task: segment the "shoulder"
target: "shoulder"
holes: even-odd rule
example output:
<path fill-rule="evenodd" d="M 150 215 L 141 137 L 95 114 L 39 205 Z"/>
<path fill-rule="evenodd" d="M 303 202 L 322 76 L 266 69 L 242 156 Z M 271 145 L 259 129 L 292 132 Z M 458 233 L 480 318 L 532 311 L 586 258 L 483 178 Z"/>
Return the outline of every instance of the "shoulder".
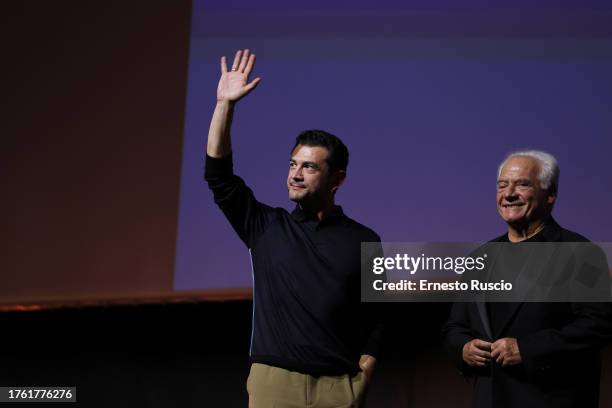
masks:
<path fill-rule="evenodd" d="M 543 234 L 542 241 L 545 242 L 590 242 L 589 239 L 580 234 L 562 227 L 552 218 L 542 233 Z M 508 242 L 508 238 L 507 233 L 505 233 L 489 241 L 490 242 Z"/>
<path fill-rule="evenodd" d="M 554 242 L 590 242 L 590 240 L 582 235 L 576 232 L 566 229 L 562 227 L 553 219 L 551 219 L 547 228 L 550 231 L 547 231 L 547 241 Z"/>
<path fill-rule="evenodd" d="M 351 230 L 360 237 L 361 242 L 380 242 L 381 240 L 380 236 L 372 229 L 362 224 L 347 216 L 344 216 L 344 225 Z"/>
<path fill-rule="evenodd" d="M 584 236 L 580 234 L 570 230 L 560 227 L 560 241 L 565 242 L 590 242 L 590 240 Z"/>
<path fill-rule="evenodd" d="M 291 220 L 292 218 L 291 211 L 290 213 L 287 209 L 280 207 L 269 207 L 270 209 L 271 214 L 275 216 L 280 219 L 286 219 Z"/>
<path fill-rule="evenodd" d="M 507 233 L 505 233 L 488 241 L 489 242 L 508 242 L 508 238 Z"/>

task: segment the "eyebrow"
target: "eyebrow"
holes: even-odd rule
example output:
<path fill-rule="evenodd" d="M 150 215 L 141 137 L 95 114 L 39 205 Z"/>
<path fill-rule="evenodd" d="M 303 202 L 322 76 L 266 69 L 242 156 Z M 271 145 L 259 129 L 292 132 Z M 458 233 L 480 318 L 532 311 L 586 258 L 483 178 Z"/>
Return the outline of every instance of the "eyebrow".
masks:
<path fill-rule="evenodd" d="M 498 178 L 497 181 L 497 183 L 511 183 L 509 182 L 518 183 L 522 183 L 533 184 L 533 183 L 530 179 L 526 178 L 521 178 L 514 180 L 510 181 L 509 179 L 505 178 Z"/>
<path fill-rule="evenodd" d="M 302 165 L 309 165 L 316 168 L 320 168 L 320 165 L 315 162 L 311 161 L 304 161 L 303 160 Z M 290 160 L 290 164 L 291 162 L 298 163 L 298 160 L 291 158 Z"/>
<path fill-rule="evenodd" d="M 533 184 L 532 180 L 527 178 L 523 178 L 516 180 L 516 182 L 520 182 L 528 184 Z"/>

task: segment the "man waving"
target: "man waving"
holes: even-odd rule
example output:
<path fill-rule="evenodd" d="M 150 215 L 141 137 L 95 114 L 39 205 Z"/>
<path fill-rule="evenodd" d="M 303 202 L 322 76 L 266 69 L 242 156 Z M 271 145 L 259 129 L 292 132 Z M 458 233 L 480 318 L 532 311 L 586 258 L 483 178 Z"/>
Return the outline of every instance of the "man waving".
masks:
<path fill-rule="evenodd" d="M 381 239 L 375 232 L 346 216 L 341 207 L 335 204 L 335 194 L 346 178 L 349 155 L 347 147 L 338 137 L 322 130 L 307 130 L 298 135 L 290 153 L 287 183 L 289 198 L 297 204 L 291 213 L 281 208 L 273 208 L 258 201 L 242 179 L 233 173 L 230 128 L 236 103 L 259 85 L 260 77 L 249 81 L 255 62 L 255 55 L 245 50 L 238 51 L 229 70 L 224 56 L 221 60 L 221 77 L 217 90 L 217 102 L 211 123 L 208 138 L 205 177 L 217 203 L 240 238 L 248 248 L 252 259 L 254 283 L 253 322 L 250 356 L 252 364 L 247 384 L 250 407 L 358 407 L 362 403 L 366 387 L 373 370 L 379 345 L 381 328 L 372 314 L 360 301 L 360 259 L 361 242 L 377 242 Z"/>

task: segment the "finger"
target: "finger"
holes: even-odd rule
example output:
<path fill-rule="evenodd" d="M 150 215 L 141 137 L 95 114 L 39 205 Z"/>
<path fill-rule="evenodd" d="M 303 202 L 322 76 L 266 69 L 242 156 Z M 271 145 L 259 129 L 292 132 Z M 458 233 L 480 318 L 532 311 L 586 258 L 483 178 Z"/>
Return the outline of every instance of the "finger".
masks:
<path fill-rule="evenodd" d="M 246 91 L 249 92 L 256 87 L 261 80 L 261 78 L 257 77 L 259 78 L 255 78 L 255 79 L 245 86 Z"/>
<path fill-rule="evenodd" d="M 513 365 L 519 364 L 519 363 L 518 359 L 513 358 L 509 358 L 504 360 L 505 364 L 510 366 Z"/>
<path fill-rule="evenodd" d="M 497 363 L 499 363 L 503 365 L 503 364 L 505 357 L 503 354 L 500 354 L 498 358 L 496 360 Z"/>
<path fill-rule="evenodd" d="M 220 63 L 221 73 L 223 74 L 227 73 L 227 64 L 226 57 L 222 55 Z"/>
<path fill-rule="evenodd" d="M 244 72 L 247 77 L 249 76 L 253 68 L 255 60 L 255 54 L 251 54 L 248 59 L 245 70 Z"/>
<path fill-rule="evenodd" d="M 501 338 L 503 339 L 499 339 L 492 343 L 492 347 L 503 347 L 507 346 L 509 339 L 507 338 Z"/>
<path fill-rule="evenodd" d="M 235 55 L 231 70 L 235 72 L 238 68 L 240 61 L 242 53 L 242 51 L 240 50 L 238 50 Z"/>
<path fill-rule="evenodd" d="M 476 347 L 473 347 L 469 349 L 469 352 L 474 355 L 477 355 L 483 357 L 490 357 L 490 352 L 486 351 L 487 350 L 480 349 Z"/>
<path fill-rule="evenodd" d="M 500 355 L 502 350 L 499 348 L 494 349 L 491 353 L 491 357 L 493 358 L 497 358 Z"/>
<path fill-rule="evenodd" d="M 483 340 L 477 339 L 474 344 L 476 344 L 474 345 L 480 349 L 489 350 L 490 350 L 492 345 L 490 342 L 487 342 Z"/>
<path fill-rule="evenodd" d="M 473 353 L 478 356 L 483 358 L 487 359 L 491 358 L 491 353 L 488 352 L 483 350 L 477 349 L 475 349 Z"/>
<path fill-rule="evenodd" d="M 246 67 L 247 62 L 249 58 L 250 51 L 247 49 L 245 49 L 240 60 L 240 62 L 238 67 L 238 71 L 240 72 L 244 72 Z"/>
<path fill-rule="evenodd" d="M 486 363 L 488 360 L 485 358 L 478 356 L 474 355 L 476 356 L 472 356 L 472 360 L 478 362 L 482 363 Z"/>
<path fill-rule="evenodd" d="M 505 341 L 501 340 L 501 341 L 499 340 L 491 344 L 491 350 L 492 352 L 496 351 L 498 352 L 504 349 L 506 344 Z"/>
<path fill-rule="evenodd" d="M 479 361 L 473 360 L 472 363 L 473 366 L 481 367 L 485 367 L 487 365 L 486 362 Z"/>

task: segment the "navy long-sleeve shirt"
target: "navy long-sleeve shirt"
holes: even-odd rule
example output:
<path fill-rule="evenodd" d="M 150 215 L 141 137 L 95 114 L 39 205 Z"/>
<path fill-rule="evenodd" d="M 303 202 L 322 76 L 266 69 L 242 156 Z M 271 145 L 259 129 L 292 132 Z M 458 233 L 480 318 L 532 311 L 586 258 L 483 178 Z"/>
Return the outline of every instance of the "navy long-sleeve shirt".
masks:
<path fill-rule="evenodd" d="M 291 213 L 281 208 L 273 208 L 259 202 L 241 178 L 233 174 L 232 157 L 222 158 L 206 157 L 205 178 L 213 192 L 215 200 L 240 238 L 248 247 L 251 255 L 254 275 L 253 326 L 250 355 L 251 361 L 275 366 L 316 376 L 354 373 L 359 370 L 358 362 L 361 354 L 377 356 L 382 328 L 371 307 L 360 302 L 361 242 L 379 242 L 380 238 L 375 232 L 344 215 L 341 208 L 320 222 L 315 216 L 306 213 L 297 208 Z"/>

